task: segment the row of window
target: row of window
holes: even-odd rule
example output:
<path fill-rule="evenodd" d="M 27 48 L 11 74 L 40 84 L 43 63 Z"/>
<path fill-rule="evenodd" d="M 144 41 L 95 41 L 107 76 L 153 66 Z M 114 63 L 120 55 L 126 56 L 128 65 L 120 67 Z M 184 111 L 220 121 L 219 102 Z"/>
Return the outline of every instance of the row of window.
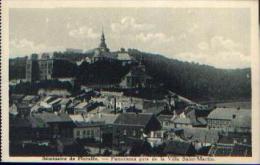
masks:
<path fill-rule="evenodd" d="M 79 137 L 94 137 L 94 133 L 95 133 L 93 129 L 91 130 L 77 130 L 76 132 L 76 136 Z M 96 130 L 96 133 L 98 133 L 98 130 Z"/>

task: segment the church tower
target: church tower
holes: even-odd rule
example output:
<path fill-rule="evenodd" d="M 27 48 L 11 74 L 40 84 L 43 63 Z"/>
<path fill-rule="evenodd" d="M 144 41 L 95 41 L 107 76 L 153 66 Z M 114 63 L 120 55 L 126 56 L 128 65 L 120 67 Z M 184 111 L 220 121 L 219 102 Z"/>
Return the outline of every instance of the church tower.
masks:
<path fill-rule="evenodd" d="M 101 41 L 100 42 L 99 49 L 103 52 L 109 52 L 109 48 L 108 50 L 105 40 L 105 37 L 103 29 L 103 26 L 102 28 Z"/>

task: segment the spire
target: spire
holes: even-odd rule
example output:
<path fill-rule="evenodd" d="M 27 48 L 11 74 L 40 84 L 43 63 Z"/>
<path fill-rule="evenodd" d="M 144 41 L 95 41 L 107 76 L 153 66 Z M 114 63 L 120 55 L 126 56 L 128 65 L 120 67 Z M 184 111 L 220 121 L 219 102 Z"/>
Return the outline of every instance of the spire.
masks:
<path fill-rule="evenodd" d="M 99 47 L 102 51 L 108 51 L 108 49 L 105 41 L 105 37 L 103 27 L 102 25 L 102 30 L 101 39 Z"/>

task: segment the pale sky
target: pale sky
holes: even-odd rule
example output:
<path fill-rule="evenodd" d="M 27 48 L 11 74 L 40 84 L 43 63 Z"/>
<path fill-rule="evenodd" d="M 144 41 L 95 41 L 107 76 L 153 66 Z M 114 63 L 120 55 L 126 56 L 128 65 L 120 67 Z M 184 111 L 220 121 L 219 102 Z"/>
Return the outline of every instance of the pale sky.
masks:
<path fill-rule="evenodd" d="M 158 53 L 170 58 L 191 62 L 195 62 L 214 66 L 218 68 L 239 68 L 250 67 L 250 9 L 242 9 L 192 8 L 187 9 L 161 8 L 60 8 L 50 8 L 48 9 L 10 9 L 9 15 L 10 43 L 10 56 L 15 57 L 28 55 L 35 53 L 59 51 L 63 51 L 67 48 L 77 48 L 85 50 L 96 48 L 100 42 L 101 28 L 103 25 L 107 44 L 111 51 L 116 51 L 122 47 L 126 48 L 135 48 L 145 52 Z"/>

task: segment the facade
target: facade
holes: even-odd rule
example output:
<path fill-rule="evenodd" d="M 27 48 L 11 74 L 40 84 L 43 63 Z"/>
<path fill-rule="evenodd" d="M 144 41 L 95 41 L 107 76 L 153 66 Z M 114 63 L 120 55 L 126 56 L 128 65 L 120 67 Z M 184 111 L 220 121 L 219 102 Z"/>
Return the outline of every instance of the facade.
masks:
<path fill-rule="evenodd" d="M 39 78 L 39 70 L 38 55 L 36 54 L 32 54 L 30 58 L 28 60 L 27 58 L 26 65 L 26 81 L 31 82 L 37 81 Z"/>
<path fill-rule="evenodd" d="M 102 138 L 101 132 L 101 128 L 104 123 L 100 122 L 74 122 L 76 126 L 75 127 L 73 130 L 73 135 L 74 139 L 94 139 L 96 141 L 101 141 L 101 136 Z"/>
<path fill-rule="evenodd" d="M 26 65 L 26 80 L 29 82 L 33 82 L 39 80 L 48 80 L 52 79 L 52 75 L 53 67 L 54 60 L 50 58 L 49 54 L 47 53 L 43 53 L 40 60 L 39 58 L 38 60 L 38 55 L 36 54 L 32 54 L 30 59 L 27 60 Z"/>

